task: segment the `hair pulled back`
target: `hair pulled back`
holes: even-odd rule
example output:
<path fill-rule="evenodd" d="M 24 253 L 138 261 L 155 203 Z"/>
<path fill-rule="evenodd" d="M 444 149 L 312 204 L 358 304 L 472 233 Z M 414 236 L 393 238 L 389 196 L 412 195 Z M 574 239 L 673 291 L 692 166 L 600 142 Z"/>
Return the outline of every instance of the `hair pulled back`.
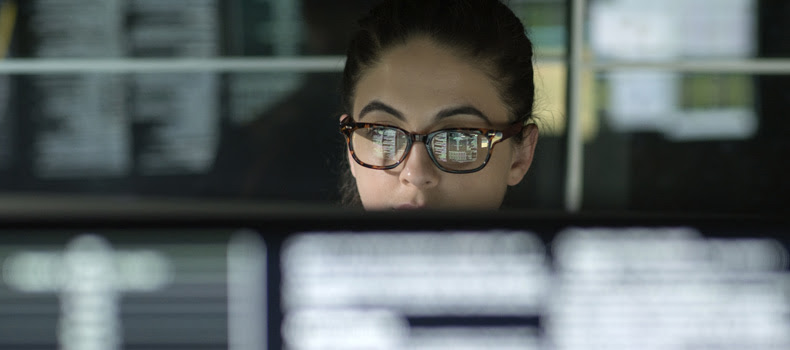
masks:
<path fill-rule="evenodd" d="M 513 121 L 525 121 L 531 119 L 534 100 L 533 59 L 533 48 L 522 23 L 509 8 L 498 0 L 385 0 L 358 21 L 359 27 L 349 43 L 341 90 L 342 104 L 345 113 L 352 114 L 356 85 L 366 70 L 374 66 L 388 49 L 407 43 L 410 39 L 422 36 L 430 39 L 467 59 L 490 76 L 497 87 L 500 96 L 511 112 Z"/>

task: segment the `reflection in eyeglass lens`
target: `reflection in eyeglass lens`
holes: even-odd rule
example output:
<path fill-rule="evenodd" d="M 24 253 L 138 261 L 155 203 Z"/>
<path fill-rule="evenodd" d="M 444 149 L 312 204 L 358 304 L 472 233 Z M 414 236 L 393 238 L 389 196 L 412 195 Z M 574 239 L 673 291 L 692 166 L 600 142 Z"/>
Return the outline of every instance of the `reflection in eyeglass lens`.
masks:
<path fill-rule="evenodd" d="M 397 139 L 398 133 L 398 129 L 382 128 L 376 128 L 371 130 L 374 132 L 373 138 L 374 152 L 378 159 L 384 160 L 385 162 L 391 160 L 396 161 Z"/>
<path fill-rule="evenodd" d="M 479 135 L 468 132 L 443 132 L 435 136 L 432 145 L 436 158 L 440 161 L 445 162 L 468 163 L 477 161 L 478 139 Z M 448 137 L 450 141 L 448 146 Z"/>

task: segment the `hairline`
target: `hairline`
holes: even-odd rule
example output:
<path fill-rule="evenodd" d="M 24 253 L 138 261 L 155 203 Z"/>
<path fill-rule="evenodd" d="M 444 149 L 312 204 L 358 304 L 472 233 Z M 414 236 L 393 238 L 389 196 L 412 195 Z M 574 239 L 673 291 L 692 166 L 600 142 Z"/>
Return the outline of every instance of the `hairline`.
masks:
<path fill-rule="evenodd" d="M 376 42 L 378 50 L 376 50 L 377 54 L 370 64 L 360 64 L 358 71 L 354 79 L 354 85 L 350 93 L 349 105 L 347 113 L 353 113 L 353 108 L 357 95 L 357 88 L 361 79 L 372 68 L 381 63 L 381 57 L 398 48 L 406 45 L 415 40 L 426 39 L 435 45 L 446 49 L 451 52 L 460 59 L 467 62 L 471 67 L 478 70 L 487 76 L 496 90 L 498 96 L 508 111 L 508 118 L 510 122 L 516 122 L 519 118 L 518 113 L 507 97 L 507 91 L 506 84 L 507 77 L 503 72 L 499 72 L 494 62 L 495 58 L 473 53 L 471 49 L 465 48 L 459 43 L 454 43 L 441 39 L 435 34 L 422 30 L 410 34 L 393 44 L 383 47 L 380 42 Z"/>

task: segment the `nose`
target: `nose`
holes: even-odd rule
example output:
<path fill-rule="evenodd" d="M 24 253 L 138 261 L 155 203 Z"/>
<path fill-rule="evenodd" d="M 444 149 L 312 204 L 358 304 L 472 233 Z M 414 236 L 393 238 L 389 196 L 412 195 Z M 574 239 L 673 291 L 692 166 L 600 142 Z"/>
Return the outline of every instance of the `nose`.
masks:
<path fill-rule="evenodd" d="M 401 183 L 405 185 L 412 185 L 422 190 L 429 189 L 438 185 L 440 175 L 439 170 L 432 161 L 424 144 L 419 142 L 413 144 L 411 151 L 407 158 L 403 163 L 403 167 L 399 175 Z"/>

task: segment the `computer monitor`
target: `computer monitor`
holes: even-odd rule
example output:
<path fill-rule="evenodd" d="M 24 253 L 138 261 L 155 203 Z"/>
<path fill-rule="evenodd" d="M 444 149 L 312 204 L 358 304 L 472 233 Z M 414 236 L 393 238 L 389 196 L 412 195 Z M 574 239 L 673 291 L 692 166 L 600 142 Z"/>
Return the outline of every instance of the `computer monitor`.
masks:
<path fill-rule="evenodd" d="M 522 349 L 790 349 L 790 280 L 788 273 L 788 222 L 781 218 L 737 217 L 688 217 L 524 214 L 511 212 L 486 213 L 432 212 L 410 213 L 364 213 L 335 210 L 272 209 L 242 212 L 215 210 L 156 211 L 145 209 L 2 217 L 0 224 L 0 348 L 29 349 Z"/>

